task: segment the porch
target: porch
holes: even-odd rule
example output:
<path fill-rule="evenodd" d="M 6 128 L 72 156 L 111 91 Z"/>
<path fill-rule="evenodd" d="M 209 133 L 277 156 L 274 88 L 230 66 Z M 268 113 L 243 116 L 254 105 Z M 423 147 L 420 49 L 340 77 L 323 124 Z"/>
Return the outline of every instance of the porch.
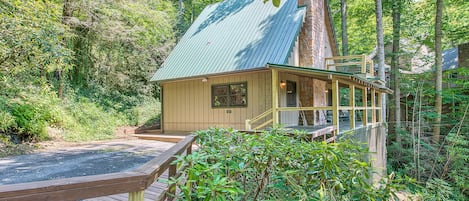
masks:
<path fill-rule="evenodd" d="M 334 138 L 326 141 L 335 140 L 337 134 L 363 127 L 383 123 L 382 114 L 382 94 L 391 93 L 390 89 L 386 88 L 382 82 L 374 77 L 372 60 L 368 60 L 365 55 L 358 56 L 346 56 L 326 58 L 325 70 L 293 66 L 273 64 L 267 64 L 271 71 L 272 107 L 253 118 L 245 120 L 245 131 L 256 131 L 277 125 L 281 125 L 287 129 L 303 130 L 310 134 L 329 132 Z"/>

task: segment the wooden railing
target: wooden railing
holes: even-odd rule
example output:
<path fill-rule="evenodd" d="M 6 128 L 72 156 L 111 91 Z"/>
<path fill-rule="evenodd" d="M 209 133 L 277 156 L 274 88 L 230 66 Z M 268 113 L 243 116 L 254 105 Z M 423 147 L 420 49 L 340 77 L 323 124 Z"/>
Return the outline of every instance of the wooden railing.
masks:
<path fill-rule="evenodd" d="M 168 170 L 168 177 L 178 177 L 185 166 L 179 167 L 172 163 L 176 158 L 175 156 L 183 154 L 190 154 L 192 151 L 192 144 L 197 137 L 191 135 L 182 140 L 174 146 L 152 160 L 132 171 L 90 176 L 77 177 L 62 179 L 34 182 L 8 185 L 0 185 L 0 201 L 15 201 L 32 200 L 36 201 L 47 200 L 59 200 L 57 201 L 79 200 L 104 196 L 125 193 L 129 193 L 129 201 L 144 201 L 144 190 L 154 183 L 164 172 Z M 166 200 L 166 192 L 171 193 L 175 192 L 175 186 L 168 186 L 161 194 L 158 200 Z"/>
<path fill-rule="evenodd" d="M 272 108 L 271 108 L 257 116 L 252 119 L 246 119 L 245 124 L 245 129 L 248 131 L 254 130 L 258 130 L 265 127 L 270 124 L 273 123 L 273 119 L 272 118 L 259 125 L 253 129 L 252 130 L 252 125 L 256 122 L 260 121 L 262 119 L 266 118 L 267 116 L 272 114 Z"/>
<path fill-rule="evenodd" d="M 373 77 L 374 75 L 373 60 L 369 59 L 368 59 L 366 55 L 352 55 L 348 56 L 337 56 L 335 57 L 325 58 L 326 68 L 326 70 L 334 70 L 340 72 L 356 73 L 369 75 Z"/>

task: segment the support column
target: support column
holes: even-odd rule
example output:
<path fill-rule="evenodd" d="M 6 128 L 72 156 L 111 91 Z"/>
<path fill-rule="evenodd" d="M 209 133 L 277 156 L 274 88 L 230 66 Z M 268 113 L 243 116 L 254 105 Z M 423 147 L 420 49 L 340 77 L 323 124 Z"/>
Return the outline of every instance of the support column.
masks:
<path fill-rule="evenodd" d="M 366 63 L 366 59 L 367 57 L 364 53 L 361 57 L 363 58 L 361 58 L 362 60 L 361 69 L 361 73 L 365 74 L 366 77 L 367 72 Z"/>
<path fill-rule="evenodd" d="M 368 101 L 367 93 L 367 89 L 365 86 L 362 91 L 363 101 L 363 105 L 365 108 L 365 110 L 363 112 L 363 125 L 366 126 L 367 126 L 368 122 L 367 124 L 368 118 L 368 108 L 367 99 Z"/>
<path fill-rule="evenodd" d="M 376 123 L 376 91 L 373 87 L 371 90 L 371 99 L 372 115 L 372 122 L 373 124 Z"/>
<path fill-rule="evenodd" d="M 378 115 L 379 121 L 377 122 L 383 122 L 383 114 L 382 99 L 382 93 L 378 92 L 378 104 L 379 110 Z"/>
<path fill-rule="evenodd" d="M 130 192 L 129 195 L 128 200 L 131 201 L 143 201 L 144 199 L 144 191 L 138 191 L 134 192 Z"/>
<path fill-rule="evenodd" d="M 349 85 L 350 97 L 349 101 L 349 105 L 351 108 L 350 112 L 349 110 L 350 127 L 351 130 L 355 129 L 355 85 Z"/>
<path fill-rule="evenodd" d="M 332 113 L 333 125 L 336 126 L 336 134 L 338 135 L 340 131 L 339 130 L 339 106 L 340 102 L 339 97 L 339 82 L 333 76 L 332 81 Z"/>
<path fill-rule="evenodd" d="M 279 124 L 278 103 L 278 97 L 279 89 L 278 91 L 279 79 L 279 74 L 277 69 L 272 69 L 272 115 L 273 125 L 277 125 Z"/>

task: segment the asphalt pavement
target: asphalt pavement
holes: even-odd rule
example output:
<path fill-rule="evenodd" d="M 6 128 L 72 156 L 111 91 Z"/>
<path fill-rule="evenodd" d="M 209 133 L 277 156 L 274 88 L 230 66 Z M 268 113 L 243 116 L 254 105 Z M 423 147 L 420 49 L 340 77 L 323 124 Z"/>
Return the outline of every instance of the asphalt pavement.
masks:
<path fill-rule="evenodd" d="M 127 171 L 136 168 L 157 156 L 174 145 L 173 143 L 145 140 L 129 139 L 106 142 L 96 142 L 77 146 L 61 148 L 56 150 L 45 151 L 24 155 L 2 158 L 0 158 L 0 185 L 39 181 L 74 177 Z"/>

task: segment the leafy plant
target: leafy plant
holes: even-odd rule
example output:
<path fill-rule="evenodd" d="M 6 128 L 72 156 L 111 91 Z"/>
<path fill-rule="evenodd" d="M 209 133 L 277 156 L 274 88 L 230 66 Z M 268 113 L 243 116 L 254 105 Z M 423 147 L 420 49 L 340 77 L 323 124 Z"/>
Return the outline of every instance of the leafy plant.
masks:
<path fill-rule="evenodd" d="M 373 186 L 370 181 L 371 166 L 366 162 L 362 161 L 362 155 L 367 152 L 361 146 L 346 142 L 327 144 L 323 142 L 311 142 L 306 140 L 304 132 L 291 136 L 280 129 L 274 129 L 258 135 L 243 133 L 228 129 L 212 129 L 197 132 L 199 149 L 192 154 L 178 159 L 176 163 L 191 164 L 184 172 L 187 177 L 186 181 L 170 179 L 169 183 L 175 183 L 181 191 L 175 198 L 189 200 L 386 200 L 392 196 L 393 184 L 384 182 L 377 187 Z"/>

